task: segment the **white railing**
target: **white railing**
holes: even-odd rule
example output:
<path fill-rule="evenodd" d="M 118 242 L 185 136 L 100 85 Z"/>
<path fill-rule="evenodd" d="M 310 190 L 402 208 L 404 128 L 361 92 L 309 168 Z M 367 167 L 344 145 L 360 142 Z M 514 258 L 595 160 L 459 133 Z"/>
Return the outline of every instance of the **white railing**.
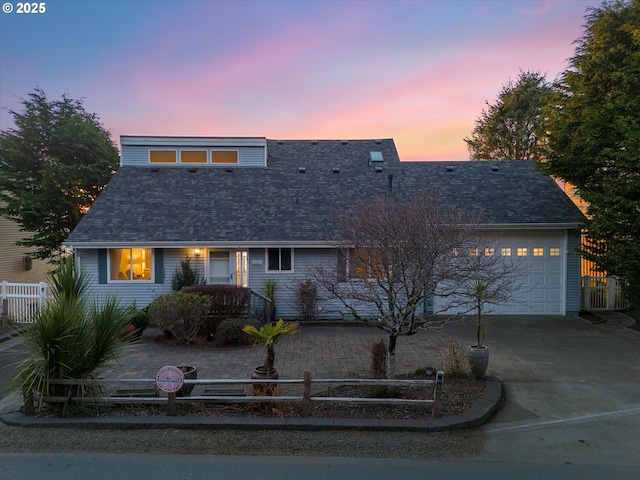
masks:
<path fill-rule="evenodd" d="M 626 303 L 622 294 L 622 286 L 616 277 L 598 277 L 584 276 L 582 279 L 582 309 L 587 310 L 624 310 L 626 307 Z"/>
<path fill-rule="evenodd" d="M 48 284 L 43 282 L 34 284 L 22 283 L 10 283 L 5 281 L 0 283 L 0 316 L 8 318 L 9 322 L 20 323 L 33 323 L 35 315 L 44 304 L 49 294 L 50 288 Z"/>

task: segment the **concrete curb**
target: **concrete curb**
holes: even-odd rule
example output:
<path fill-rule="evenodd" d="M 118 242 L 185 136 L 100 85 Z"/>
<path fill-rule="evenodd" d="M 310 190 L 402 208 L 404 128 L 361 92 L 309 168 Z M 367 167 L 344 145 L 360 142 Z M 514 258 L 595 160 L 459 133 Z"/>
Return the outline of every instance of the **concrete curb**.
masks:
<path fill-rule="evenodd" d="M 95 429 L 163 429 L 168 428 L 198 430 L 296 430 L 317 431 L 340 430 L 377 431 L 409 431 L 436 432 L 471 428 L 484 424 L 500 408 L 503 398 L 503 384 L 498 378 L 487 376 L 484 396 L 467 411 L 459 415 L 434 419 L 419 420 L 322 418 L 315 417 L 299 418 L 216 417 L 178 416 L 174 417 L 164 416 L 141 417 L 137 416 L 93 418 L 66 418 L 48 417 L 42 418 L 24 415 L 16 405 L 11 412 L 0 413 L 0 420 L 7 425 L 29 428 L 72 428 Z"/>

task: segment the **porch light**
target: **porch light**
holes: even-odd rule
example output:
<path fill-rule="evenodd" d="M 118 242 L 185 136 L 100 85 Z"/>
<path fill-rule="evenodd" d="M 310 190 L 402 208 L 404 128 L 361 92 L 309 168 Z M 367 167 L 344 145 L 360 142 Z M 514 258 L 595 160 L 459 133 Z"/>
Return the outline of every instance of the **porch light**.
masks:
<path fill-rule="evenodd" d="M 200 256 L 201 252 L 202 251 L 198 248 L 195 248 L 194 251 L 195 256 L 198 257 Z"/>

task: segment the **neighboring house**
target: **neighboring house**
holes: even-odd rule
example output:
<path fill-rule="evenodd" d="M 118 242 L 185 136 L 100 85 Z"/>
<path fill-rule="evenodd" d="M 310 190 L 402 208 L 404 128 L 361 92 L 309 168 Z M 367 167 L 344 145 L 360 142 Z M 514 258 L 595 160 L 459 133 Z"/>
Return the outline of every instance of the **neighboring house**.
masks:
<path fill-rule="evenodd" d="M 144 307 L 156 296 L 171 290 L 171 278 L 182 260 L 189 257 L 208 283 L 227 283 L 246 286 L 260 293 L 266 278 L 276 278 L 280 286 L 276 299 L 278 317 L 300 318 L 295 299 L 296 286 L 308 276 L 308 266 L 322 261 L 337 265 L 337 252 L 329 246 L 338 233 L 334 214 L 392 191 L 400 201 L 437 188 L 448 205 L 482 212 L 482 226 L 499 244 L 495 254 L 507 255 L 523 265 L 527 277 L 511 303 L 499 306 L 493 313 L 510 314 L 577 314 L 580 304 L 580 261 L 574 250 L 581 238 L 577 228 L 582 214 L 550 177 L 539 174 L 531 161 L 475 162 L 400 162 L 393 140 L 269 140 L 265 138 L 169 137 L 122 136 L 121 167 L 66 241 L 84 267 L 94 274 L 94 288 L 99 294 L 118 293 L 122 299 Z M 322 317 L 337 317 L 340 311 L 333 305 L 320 303 Z"/>
<path fill-rule="evenodd" d="M 15 283 L 37 283 L 47 281 L 47 273 L 52 266 L 45 260 L 35 259 L 29 255 L 29 248 L 16 245 L 16 242 L 28 236 L 28 233 L 20 231 L 20 226 L 13 221 L 4 217 L 0 216 L 0 283 L 4 282 Z"/>

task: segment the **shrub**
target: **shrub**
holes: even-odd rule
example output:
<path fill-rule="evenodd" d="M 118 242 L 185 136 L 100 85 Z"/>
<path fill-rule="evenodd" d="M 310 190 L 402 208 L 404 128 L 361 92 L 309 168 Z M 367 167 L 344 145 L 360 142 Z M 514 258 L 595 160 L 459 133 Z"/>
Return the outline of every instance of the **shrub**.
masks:
<path fill-rule="evenodd" d="M 250 300 L 250 291 L 246 288 L 233 285 L 194 285 L 183 288 L 181 292 L 188 293 L 196 293 L 204 295 L 210 298 L 209 319 L 206 326 L 208 332 L 214 333 L 216 330 L 216 324 L 222 320 L 228 318 L 238 318 L 245 317 L 247 313 Z"/>
<path fill-rule="evenodd" d="M 382 338 L 373 342 L 371 349 L 371 376 L 375 379 L 383 379 L 387 378 L 387 358 L 388 350 L 385 342 Z"/>
<path fill-rule="evenodd" d="M 191 266 L 191 259 L 187 257 L 185 260 L 181 261 L 181 267 L 175 271 L 172 281 L 172 289 L 175 291 L 179 291 L 185 287 L 189 286 L 202 284 L 204 280 L 203 280 L 198 271 Z"/>
<path fill-rule="evenodd" d="M 296 293 L 297 293 L 297 299 L 296 297 L 298 307 L 302 312 L 303 316 L 303 320 L 309 321 L 310 320 L 314 320 L 316 316 L 317 296 L 317 286 L 309 279 L 308 279 L 298 285 Z"/>
<path fill-rule="evenodd" d="M 215 337 L 215 345 L 219 346 L 231 344 L 250 344 L 253 342 L 253 338 L 242 330 L 246 326 L 246 321 L 242 319 L 224 319 L 217 326 Z"/>
<path fill-rule="evenodd" d="M 206 296 L 194 293 L 172 292 L 161 296 L 153 300 L 149 306 L 149 318 L 151 323 L 164 331 L 170 338 L 174 338 L 181 343 L 191 343 L 205 322 L 210 308 L 211 300 Z"/>
<path fill-rule="evenodd" d="M 442 369 L 447 375 L 458 376 L 466 375 L 470 370 L 470 366 L 467 353 L 465 347 L 454 339 L 451 337 L 441 345 L 438 350 L 442 365 Z"/>

